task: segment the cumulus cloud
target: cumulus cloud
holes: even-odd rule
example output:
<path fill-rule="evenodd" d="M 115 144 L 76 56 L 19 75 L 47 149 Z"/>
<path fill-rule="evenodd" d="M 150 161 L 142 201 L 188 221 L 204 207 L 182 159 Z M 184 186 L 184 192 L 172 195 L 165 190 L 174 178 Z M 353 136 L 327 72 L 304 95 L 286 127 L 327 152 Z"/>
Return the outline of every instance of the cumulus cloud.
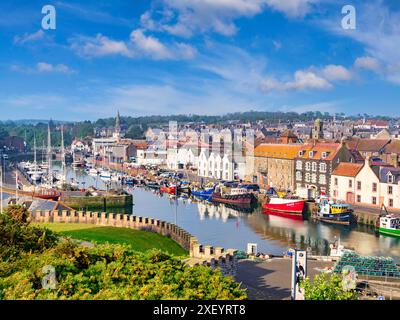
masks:
<path fill-rule="evenodd" d="M 269 77 L 263 80 L 261 84 L 261 89 L 265 91 L 269 91 L 278 90 L 282 91 L 295 90 L 300 90 L 313 89 L 324 90 L 332 88 L 332 85 L 325 79 L 321 77 L 315 73 L 311 71 L 305 70 L 299 70 L 295 72 L 293 81 L 289 81 L 283 82 L 279 81 L 272 77 Z"/>
<path fill-rule="evenodd" d="M 133 54 L 128 48 L 124 41 L 119 41 L 113 40 L 101 34 L 97 34 L 96 37 L 92 37 L 80 36 L 70 39 L 71 44 L 71 48 L 79 55 L 87 57 L 97 57 L 113 55 L 120 55 L 132 58 Z"/>
<path fill-rule="evenodd" d="M 130 58 L 149 58 L 155 60 L 172 60 L 191 59 L 196 55 L 197 51 L 195 48 L 188 44 L 177 42 L 162 43 L 159 39 L 151 35 L 146 35 L 143 29 L 136 29 L 131 32 L 129 40 L 124 41 L 111 39 L 101 34 L 99 34 L 95 37 L 80 36 L 70 39 L 70 47 L 79 55 L 85 57 L 98 57 L 118 55 L 124 56 Z"/>
<path fill-rule="evenodd" d="M 20 36 L 19 35 L 15 36 L 13 40 L 14 44 L 23 45 L 30 42 L 34 42 L 38 40 L 43 39 L 45 35 L 44 31 L 41 29 L 36 32 L 32 33 L 25 33 L 24 35 Z"/>
<path fill-rule="evenodd" d="M 376 73 L 379 73 L 381 69 L 380 62 L 376 59 L 372 57 L 367 56 L 365 57 L 360 57 L 356 59 L 354 64 L 356 68 L 365 69 L 372 71 Z"/>
<path fill-rule="evenodd" d="M 344 81 L 349 80 L 352 78 L 352 74 L 349 70 L 344 67 L 340 65 L 327 65 L 322 71 L 322 75 L 328 80 L 333 81 L 337 81 L 339 80 Z"/>
<path fill-rule="evenodd" d="M 11 65 L 10 70 L 16 72 L 26 73 L 30 74 L 39 73 L 57 73 L 70 74 L 75 73 L 75 71 L 71 69 L 71 68 L 64 64 L 53 64 L 45 62 L 39 62 L 33 67 L 29 67 L 18 65 Z"/>
<path fill-rule="evenodd" d="M 153 2 L 153 6 L 151 10 L 146 11 L 141 17 L 141 24 L 144 29 L 154 31 L 164 31 L 176 36 L 186 37 L 190 37 L 197 33 L 211 32 L 215 32 L 225 36 L 233 36 L 238 30 L 234 20 L 245 17 L 250 18 L 262 12 L 267 8 L 281 12 L 289 17 L 302 17 L 308 13 L 319 0 L 212 0 L 166 0 L 162 2 Z"/>

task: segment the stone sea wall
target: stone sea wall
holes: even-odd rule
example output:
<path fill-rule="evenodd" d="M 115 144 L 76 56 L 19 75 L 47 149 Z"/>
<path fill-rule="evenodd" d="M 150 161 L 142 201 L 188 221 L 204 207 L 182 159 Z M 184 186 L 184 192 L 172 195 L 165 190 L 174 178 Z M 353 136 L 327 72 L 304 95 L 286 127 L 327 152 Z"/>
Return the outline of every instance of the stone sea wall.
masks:
<path fill-rule="evenodd" d="M 198 243 L 197 238 L 193 236 L 185 230 L 174 224 L 161 220 L 152 218 L 123 214 L 119 214 L 100 212 L 65 210 L 43 211 L 37 210 L 31 214 L 30 221 L 40 223 L 78 223 L 126 228 L 155 232 L 161 235 L 169 237 L 179 244 L 190 253 L 190 258 L 185 260 L 190 265 L 207 265 L 214 269 L 219 267 L 224 275 L 236 275 L 237 261 L 234 254 L 236 250 L 232 249 L 226 250 L 220 247 L 204 246 Z"/>

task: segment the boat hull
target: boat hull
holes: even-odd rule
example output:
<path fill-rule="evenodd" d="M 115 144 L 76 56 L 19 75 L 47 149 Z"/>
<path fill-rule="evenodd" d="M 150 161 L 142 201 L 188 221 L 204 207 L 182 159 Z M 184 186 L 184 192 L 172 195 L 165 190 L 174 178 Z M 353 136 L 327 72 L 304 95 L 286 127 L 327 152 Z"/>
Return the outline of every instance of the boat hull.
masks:
<path fill-rule="evenodd" d="M 217 202 L 230 204 L 243 205 L 250 205 L 252 202 L 252 196 L 249 194 L 242 195 L 224 196 L 219 195 L 221 194 L 213 193 L 211 197 L 213 202 Z"/>
<path fill-rule="evenodd" d="M 379 233 L 386 235 L 388 235 L 396 237 L 400 237 L 400 229 L 389 229 L 380 227 L 379 229 Z"/>
<path fill-rule="evenodd" d="M 160 192 L 165 193 L 172 194 L 170 195 L 175 195 L 176 193 L 176 187 L 160 187 Z"/>
<path fill-rule="evenodd" d="M 289 200 L 289 199 L 285 201 L 285 199 L 279 200 L 281 201 L 276 200 L 276 203 L 272 198 L 271 201 L 268 203 L 263 204 L 263 208 L 266 210 L 287 214 L 300 215 L 301 217 L 304 207 L 305 203 L 304 200 Z"/>
<path fill-rule="evenodd" d="M 263 207 L 263 213 L 267 215 L 271 215 L 281 217 L 299 221 L 303 221 L 303 217 L 302 213 L 298 214 L 299 213 L 292 213 L 288 212 L 274 211 L 267 209 Z"/>
<path fill-rule="evenodd" d="M 342 213 L 338 214 L 317 214 L 316 219 L 321 221 L 323 222 L 335 224 L 348 225 L 350 225 L 351 219 L 351 213 Z"/>

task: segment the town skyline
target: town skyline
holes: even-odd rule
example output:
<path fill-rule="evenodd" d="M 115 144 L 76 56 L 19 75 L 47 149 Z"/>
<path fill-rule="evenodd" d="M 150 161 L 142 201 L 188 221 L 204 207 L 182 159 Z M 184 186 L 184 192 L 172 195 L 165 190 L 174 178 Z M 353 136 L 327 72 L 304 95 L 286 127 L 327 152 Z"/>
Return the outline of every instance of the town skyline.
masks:
<path fill-rule="evenodd" d="M 1 83 L 0 106 L 3 119 L 47 118 L 72 120 L 91 120 L 114 116 L 117 109 L 130 116 L 179 114 L 186 113 L 215 115 L 252 109 L 258 111 L 315 111 L 352 114 L 377 112 L 389 116 L 398 116 L 399 86 L 399 49 L 400 37 L 396 25 L 400 12 L 398 4 L 390 0 L 353 1 L 357 22 L 354 29 L 343 29 L 342 21 L 345 16 L 341 10 L 349 3 L 342 1 L 293 0 L 285 4 L 271 0 L 189 1 L 140 1 L 133 3 L 125 1 L 102 2 L 95 5 L 72 0 L 52 2 L 58 21 L 54 30 L 44 30 L 41 24 L 43 18 L 42 7 L 48 3 L 41 1 L 31 1 L 16 8 L 6 1 L 0 3 L 0 57 Z"/>

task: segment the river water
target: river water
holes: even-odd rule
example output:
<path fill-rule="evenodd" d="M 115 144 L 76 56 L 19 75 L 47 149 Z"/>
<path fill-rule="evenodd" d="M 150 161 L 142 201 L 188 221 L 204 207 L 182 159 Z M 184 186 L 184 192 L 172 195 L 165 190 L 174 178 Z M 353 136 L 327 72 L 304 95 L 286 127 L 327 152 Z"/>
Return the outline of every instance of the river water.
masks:
<path fill-rule="evenodd" d="M 289 248 L 298 248 L 311 250 L 312 254 L 325 255 L 329 253 L 329 244 L 340 238 L 341 243 L 347 247 L 352 248 L 362 255 L 392 256 L 398 262 L 400 258 L 400 239 L 381 235 L 375 235 L 373 228 L 365 226 L 339 226 L 310 221 L 297 221 L 286 218 L 263 214 L 260 208 L 255 209 L 250 212 L 243 212 L 221 205 L 216 205 L 206 202 L 196 202 L 185 199 L 172 200 L 166 195 L 157 194 L 153 191 L 142 188 L 127 188 L 126 191 L 133 193 L 133 214 L 145 217 L 150 217 L 174 223 L 196 236 L 201 244 L 246 250 L 247 243 L 257 243 L 259 252 L 277 255 L 281 255 Z M 106 184 L 100 178 L 89 176 L 83 171 L 68 169 L 67 179 L 75 179 L 86 187 L 94 186 L 100 189 L 106 189 Z"/>

